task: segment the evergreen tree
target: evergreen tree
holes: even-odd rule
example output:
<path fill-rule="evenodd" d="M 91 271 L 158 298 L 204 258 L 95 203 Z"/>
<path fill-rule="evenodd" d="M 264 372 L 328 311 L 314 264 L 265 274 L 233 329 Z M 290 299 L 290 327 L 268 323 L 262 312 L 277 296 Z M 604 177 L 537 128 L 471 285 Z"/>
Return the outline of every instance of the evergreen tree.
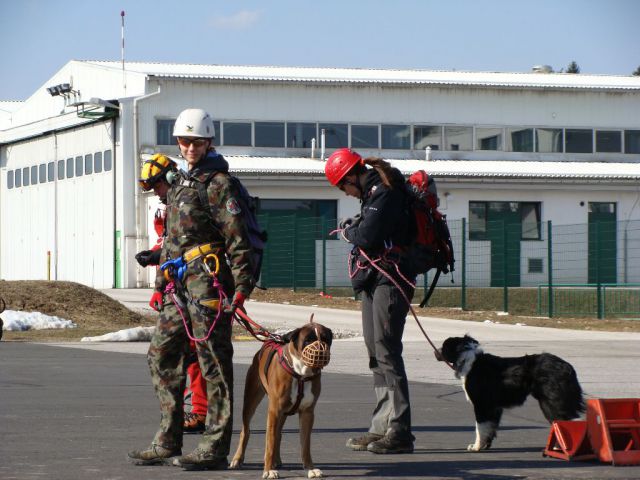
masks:
<path fill-rule="evenodd" d="M 638 67 L 637 67 L 635 71 L 631 74 L 634 76 L 640 76 L 640 66 Z"/>
<path fill-rule="evenodd" d="M 567 66 L 566 73 L 569 73 L 576 74 L 580 73 L 580 68 L 576 62 L 574 61 L 573 61 Z"/>

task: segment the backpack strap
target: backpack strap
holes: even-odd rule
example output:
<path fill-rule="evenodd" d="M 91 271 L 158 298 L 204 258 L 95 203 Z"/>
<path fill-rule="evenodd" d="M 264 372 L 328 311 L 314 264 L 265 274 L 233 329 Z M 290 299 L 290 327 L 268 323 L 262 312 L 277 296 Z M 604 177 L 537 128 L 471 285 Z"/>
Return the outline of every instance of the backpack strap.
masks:
<path fill-rule="evenodd" d="M 428 290 L 419 306 L 423 308 L 427 305 L 428 301 L 432 295 L 437 283 L 442 270 L 441 268 L 437 268 L 436 272 L 430 286 L 429 290 Z"/>

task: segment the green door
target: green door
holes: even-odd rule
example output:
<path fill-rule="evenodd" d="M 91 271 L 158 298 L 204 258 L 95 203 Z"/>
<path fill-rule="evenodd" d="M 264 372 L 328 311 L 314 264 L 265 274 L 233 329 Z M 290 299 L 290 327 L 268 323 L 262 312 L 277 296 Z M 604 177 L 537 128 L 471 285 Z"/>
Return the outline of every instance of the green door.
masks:
<path fill-rule="evenodd" d="M 487 210 L 487 234 L 491 244 L 491 287 L 501 287 L 505 285 L 505 275 L 507 286 L 520 286 L 520 245 L 522 228 L 519 202 L 489 202 Z"/>
<path fill-rule="evenodd" d="M 270 200 L 260 199 L 259 220 L 262 227 L 267 230 L 268 235 L 262 267 L 261 286 L 268 287 L 293 288 L 316 287 L 316 243 L 324 236 L 328 239 L 328 230 L 335 225 L 335 213 L 337 206 L 335 201 L 317 200 Z M 326 232 L 321 232 L 324 215 Z"/>
<path fill-rule="evenodd" d="M 617 225 L 616 202 L 589 202 L 588 225 L 588 283 L 617 283 Z"/>

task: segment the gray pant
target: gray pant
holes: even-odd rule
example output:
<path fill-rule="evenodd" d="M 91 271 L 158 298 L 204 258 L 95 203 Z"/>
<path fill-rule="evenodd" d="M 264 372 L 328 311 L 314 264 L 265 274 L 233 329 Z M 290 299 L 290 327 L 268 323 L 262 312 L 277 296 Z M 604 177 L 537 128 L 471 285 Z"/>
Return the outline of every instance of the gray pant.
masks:
<path fill-rule="evenodd" d="M 377 402 L 375 407 L 369 432 L 376 434 L 393 436 L 403 440 L 414 440 L 411 431 L 411 418 L 408 383 L 402 353 L 403 349 L 402 338 L 409 305 L 395 286 L 384 284 L 378 284 L 369 292 L 365 291 L 362 295 L 362 318 L 364 338 L 369 357 L 369 367 L 373 373 L 375 390 Z M 410 290 L 407 296 L 411 301 L 414 291 Z"/>

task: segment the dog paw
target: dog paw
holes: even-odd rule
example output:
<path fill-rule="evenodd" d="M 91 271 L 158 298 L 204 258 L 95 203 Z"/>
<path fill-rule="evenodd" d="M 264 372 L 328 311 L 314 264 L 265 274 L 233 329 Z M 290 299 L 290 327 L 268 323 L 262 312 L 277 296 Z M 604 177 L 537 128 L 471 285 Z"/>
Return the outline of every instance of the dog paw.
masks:
<path fill-rule="evenodd" d="M 307 473 L 307 476 L 309 479 L 314 478 L 323 478 L 323 473 L 320 469 L 314 468 L 310 469 L 309 469 Z"/>
<path fill-rule="evenodd" d="M 264 479 L 276 479 L 280 478 L 279 476 L 279 472 L 276 470 L 267 470 L 269 471 L 264 471 L 262 477 Z"/>
<path fill-rule="evenodd" d="M 468 451 L 477 452 L 484 450 L 486 450 L 490 448 L 490 444 L 478 445 L 474 444 L 470 444 L 467 448 Z"/>
<path fill-rule="evenodd" d="M 240 459 L 233 459 L 229 465 L 228 469 L 239 469 L 242 467 L 243 463 L 244 462 Z"/>

